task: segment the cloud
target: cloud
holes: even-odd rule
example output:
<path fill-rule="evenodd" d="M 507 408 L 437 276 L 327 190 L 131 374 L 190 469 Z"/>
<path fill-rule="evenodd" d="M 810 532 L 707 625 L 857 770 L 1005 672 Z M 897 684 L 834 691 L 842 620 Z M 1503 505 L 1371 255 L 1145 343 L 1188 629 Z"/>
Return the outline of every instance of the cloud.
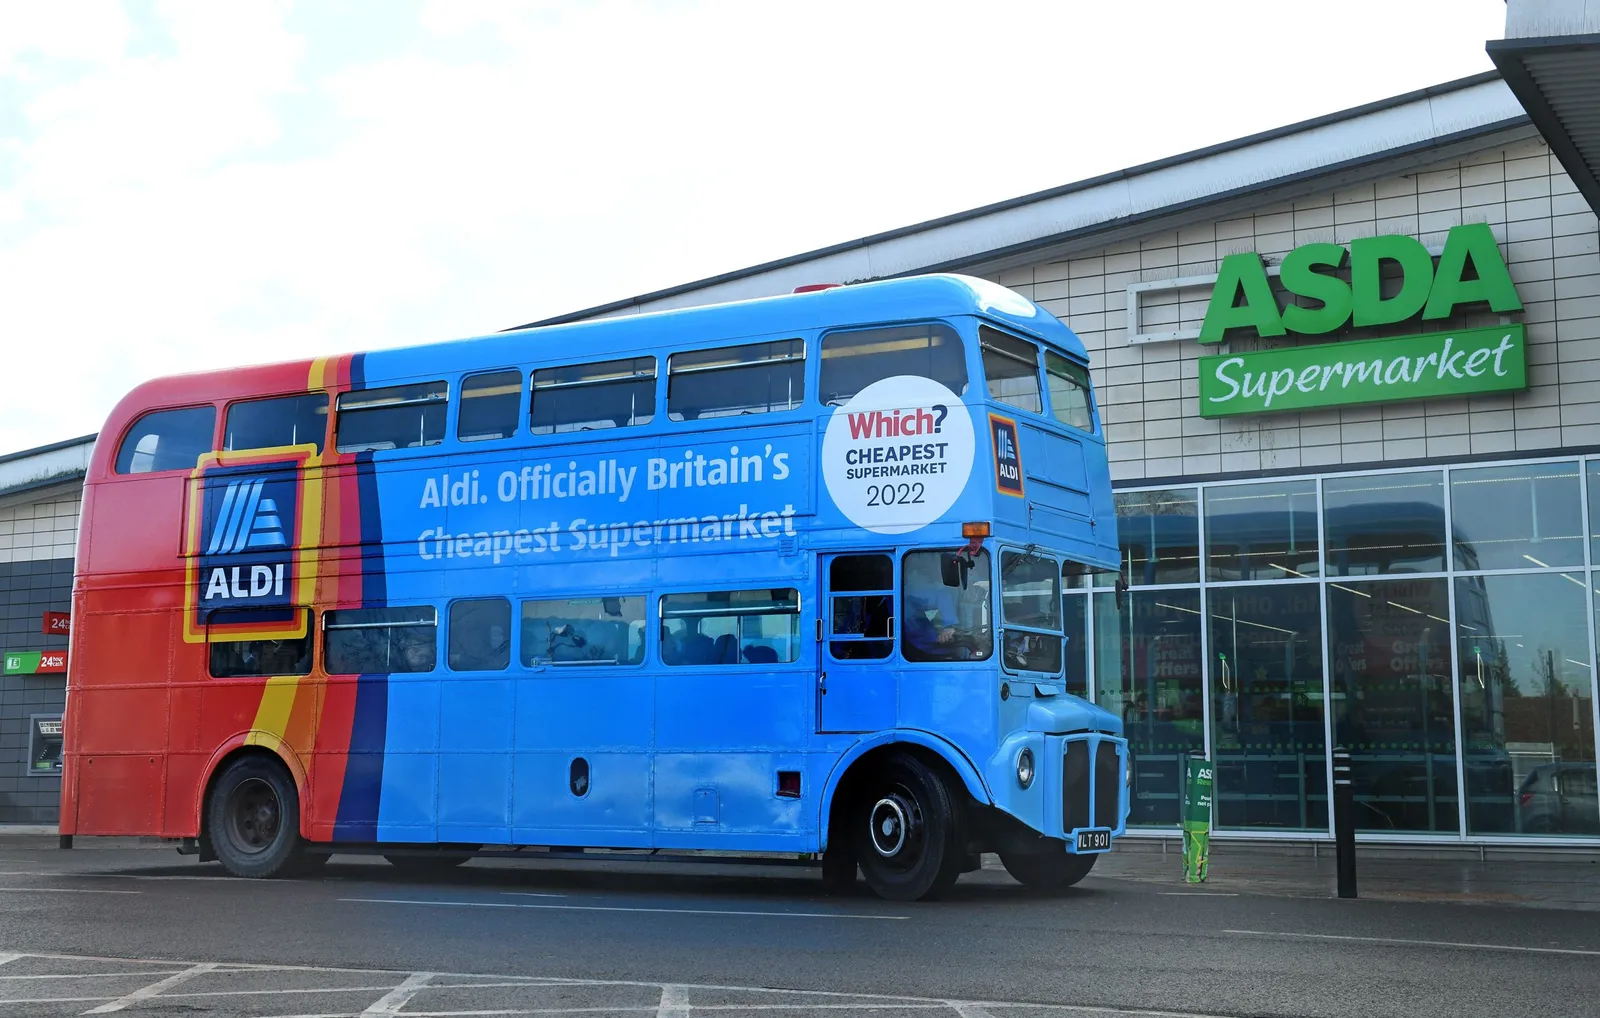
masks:
<path fill-rule="evenodd" d="M 126 388 L 157 374 L 441 339 L 483 332 L 997 200 L 1454 77 L 1487 66 L 1481 42 L 1498 34 L 1504 7 L 1492 0 L 1405 5 L 1347 4 L 1335 20 L 1259 1 L 1218 8 L 1174 2 L 1102 6 L 1038 2 L 765 5 L 703 2 L 520 4 L 422 0 L 417 3 L 0 5 L 0 361 L 11 384 L 0 408 L 0 451 L 93 431 Z"/>

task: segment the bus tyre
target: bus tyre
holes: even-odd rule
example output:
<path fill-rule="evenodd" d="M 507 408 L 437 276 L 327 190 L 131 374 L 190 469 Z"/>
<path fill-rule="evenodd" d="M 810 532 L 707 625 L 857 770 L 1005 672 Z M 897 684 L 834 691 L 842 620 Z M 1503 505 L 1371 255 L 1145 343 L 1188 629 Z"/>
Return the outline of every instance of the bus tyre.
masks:
<path fill-rule="evenodd" d="M 1001 860 L 1008 873 L 1019 882 L 1028 887 L 1040 890 L 1049 890 L 1073 886 L 1087 876 L 1097 859 L 1098 855 L 1073 855 L 1063 850 L 1047 852 L 1001 853 Z"/>
<path fill-rule="evenodd" d="M 234 761 L 217 777 L 208 799 L 206 814 L 206 834 L 217 858 L 229 875 L 263 879 L 291 873 L 302 856 L 303 842 L 299 833 L 299 793 L 289 773 L 279 762 L 260 756 L 247 756 Z"/>
<path fill-rule="evenodd" d="M 854 825 L 857 858 L 868 886 L 879 896 L 888 900 L 907 901 L 936 898 L 955 883 L 965 862 L 958 807 L 941 776 L 912 755 L 894 757 L 864 781 L 863 794 L 858 798 Z"/>

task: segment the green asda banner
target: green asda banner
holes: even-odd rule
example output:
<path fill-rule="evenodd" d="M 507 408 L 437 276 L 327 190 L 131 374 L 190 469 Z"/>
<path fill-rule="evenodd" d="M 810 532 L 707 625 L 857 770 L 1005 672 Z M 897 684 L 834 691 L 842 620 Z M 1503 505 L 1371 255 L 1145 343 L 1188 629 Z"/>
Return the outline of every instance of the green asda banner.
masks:
<path fill-rule="evenodd" d="M 1183 859 L 1185 880 L 1189 883 L 1204 882 L 1208 871 L 1208 853 L 1212 816 L 1213 765 L 1209 759 L 1191 756 L 1187 758 L 1185 777 L 1182 827 L 1184 852 Z"/>
<path fill-rule="evenodd" d="M 1210 417 L 1298 410 L 1343 405 L 1520 390 L 1527 386 L 1525 328 L 1519 324 L 1423 335 L 1315 345 L 1199 358 L 1200 415 Z"/>

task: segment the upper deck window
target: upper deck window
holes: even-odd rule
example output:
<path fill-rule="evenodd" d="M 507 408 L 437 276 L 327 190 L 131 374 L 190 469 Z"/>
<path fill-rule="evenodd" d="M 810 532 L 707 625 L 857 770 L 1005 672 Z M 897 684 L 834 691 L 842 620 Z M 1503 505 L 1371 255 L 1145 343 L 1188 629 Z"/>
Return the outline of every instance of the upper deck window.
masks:
<path fill-rule="evenodd" d="M 804 382 L 804 342 L 798 338 L 710 350 L 675 353 L 669 357 L 668 416 L 673 421 L 693 420 L 795 409 L 802 402 Z"/>
<path fill-rule="evenodd" d="M 969 384 L 963 340 L 955 330 L 944 324 L 921 324 L 909 326 L 830 333 L 822 338 L 819 398 L 825 405 L 834 406 L 842 404 L 870 385 L 885 378 L 903 375 L 926 377 L 938 382 L 958 395 L 964 395 Z"/>
<path fill-rule="evenodd" d="M 990 398 L 1037 413 L 1042 411 L 1038 348 L 1034 344 L 982 325 L 980 331 L 983 366 Z"/>
<path fill-rule="evenodd" d="M 336 447 L 340 452 L 356 452 L 439 445 L 444 435 L 448 393 L 448 384 L 442 380 L 344 392 L 339 396 Z"/>
<path fill-rule="evenodd" d="M 328 399 L 326 393 L 316 392 L 297 395 L 235 403 L 228 408 L 223 448 L 229 451 L 272 448 L 312 444 L 319 454 L 323 449 L 327 424 Z"/>
<path fill-rule="evenodd" d="M 458 439 L 463 442 L 507 438 L 516 432 L 520 403 L 522 377 L 520 371 L 515 369 L 467 375 L 462 382 L 458 427 Z"/>
<path fill-rule="evenodd" d="M 627 427 L 646 424 L 654 419 L 656 362 L 654 357 L 639 357 L 542 369 L 533 372 L 530 428 L 535 435 Z"/>
<path fill-rule="evenodd" d="M 200 456 L 211 450 L 215 425 L 216 410 L 214 406 L 208 405 L 171 410 L 154 411 L 141 416 L 128 431 L 119 447 L 114 466 L 116 474 L 130 474 L 194 468 Z"/>
<path fill-rule="evenodd" d="M 1094 429 L 1091 402 L 1089 377 L 1086 369 L 1058 354 L 1046 350 L 1045 357 L 1046 376 L 1048 381 L 1051 410 L 1057 420 L 1070 426 L 1089 432 Z"/>

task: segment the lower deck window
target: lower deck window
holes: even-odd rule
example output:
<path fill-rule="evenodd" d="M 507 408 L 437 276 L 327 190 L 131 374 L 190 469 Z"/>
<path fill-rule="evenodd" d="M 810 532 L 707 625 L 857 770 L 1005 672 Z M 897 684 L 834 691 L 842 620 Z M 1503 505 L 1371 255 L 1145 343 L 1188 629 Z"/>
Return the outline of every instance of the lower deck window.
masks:
<path fill-rule="evenodd" d="M 904 624 L 902 628 L 902 653 L 909 662 L 984 660 L 992 655 L 993 645 L 990 592 L 990 562 L 988 552 L 982 549 L 969 559 L 955 549 L 907 553 L 903 567 Z"/>
<path fill-rule="evenodd" d="M 641 596 L 614 596 L 523 601 L 521 608 L 521 660 L 524 665 L 599 665 L 640 664 L 644 657 L 645 619 L 645 598 Z"/>
<path fill-rule="evenodd" d="M 791 663 L 799 658 L 800 605 L 798 591 L 790 588 L 663 595 L 661 599 L 662 633 L 662 659 L 666 665 L 722 665 Z"/>
<path fill-rule="evenodd" d="M 312 670 L 312 642 L 309 627 L 305 625 L 305 609 L 297 609 L 288 620 L 277 621 L 266 618 L 261 610 L 214 611 L 209 615 L 207 633 L 210 675 L 219 678 L 250 676 L 305 675 Z M 253 636 L 242 629 L 251 625 L 270 625 L 277 630 L 298 628 L 306 635 L 296 638 L 266 638 Z"/>
<path fill-rule="evenodd" d="M 324 613 L 325 643 L 325 669 L 330 674 L 352 674 L 426 672 L 435 668 L 437 648 L 437 612 L 432 606 L 333 610 Z"/>

